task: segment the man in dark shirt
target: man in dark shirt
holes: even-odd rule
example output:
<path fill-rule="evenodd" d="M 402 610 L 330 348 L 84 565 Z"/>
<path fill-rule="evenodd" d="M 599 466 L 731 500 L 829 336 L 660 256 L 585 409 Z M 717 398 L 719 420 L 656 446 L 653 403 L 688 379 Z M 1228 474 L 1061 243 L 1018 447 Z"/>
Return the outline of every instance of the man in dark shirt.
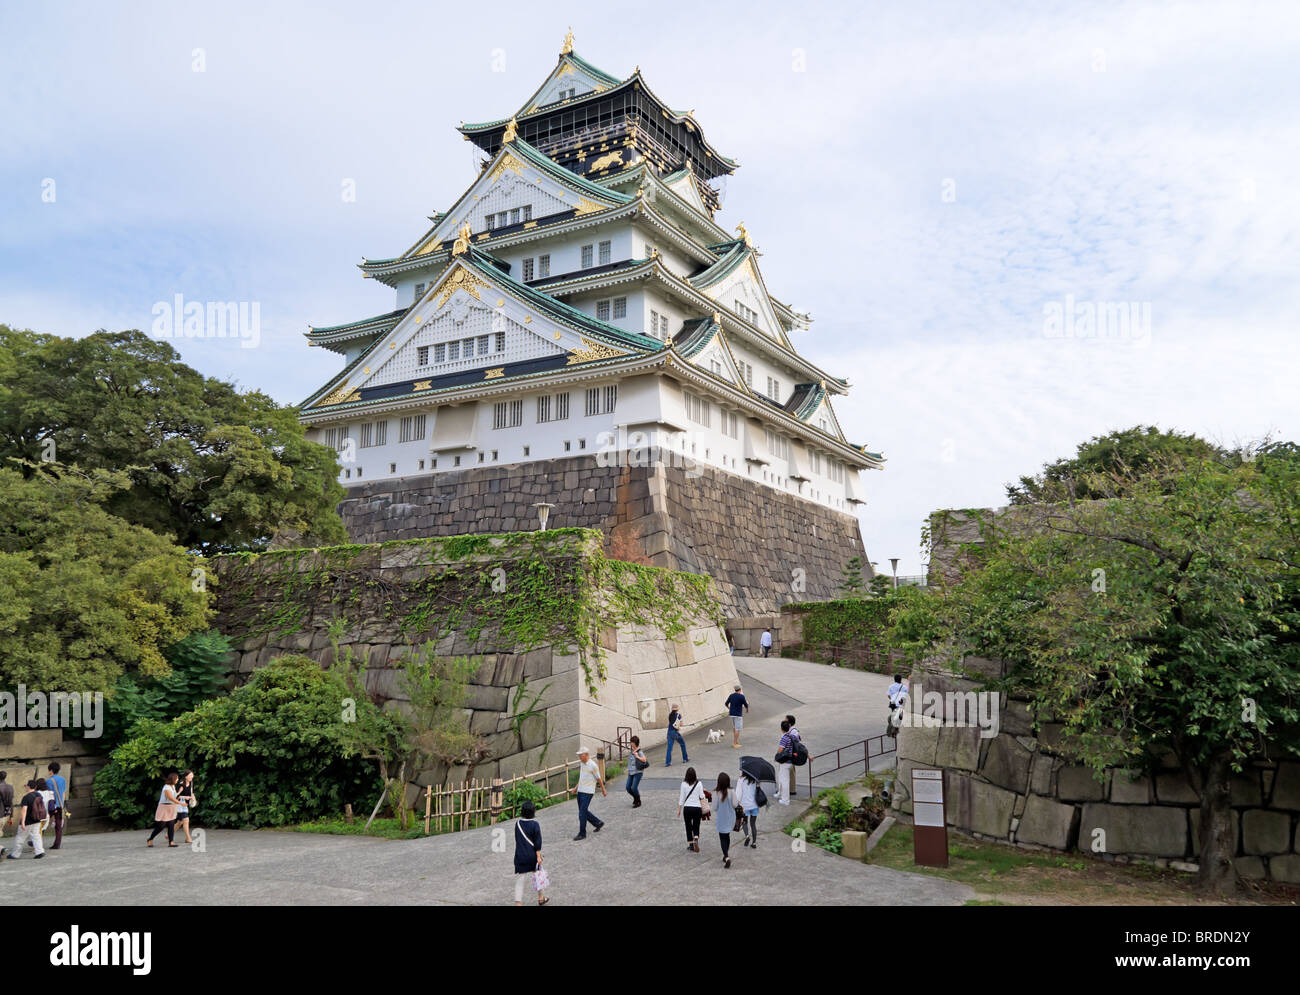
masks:
<path fill-rule="evenodd" d="M 32 841 L 36 859 L 41 859 L 45 854 L 40 832 L 41 818 L 36 811 L 36 802 L 42 800 L 37 788 L 35 779 L 27 781 L 28 793 L 24 795 L 20 803 L 17 816 L 18 828 L 12 850 L 5 859 L 12 860 L 20 859 L 25 844 L 28 840 Z"/>
<path fill-rule="evenodd" d="M 740 684 L 736 684 L 732 693 L 726 700 L 726 704 L 733 726 L 733 749 L 740 748 L 740 737 L 743 726 L 743 716 L 748 710 L 748 705 Z"/>

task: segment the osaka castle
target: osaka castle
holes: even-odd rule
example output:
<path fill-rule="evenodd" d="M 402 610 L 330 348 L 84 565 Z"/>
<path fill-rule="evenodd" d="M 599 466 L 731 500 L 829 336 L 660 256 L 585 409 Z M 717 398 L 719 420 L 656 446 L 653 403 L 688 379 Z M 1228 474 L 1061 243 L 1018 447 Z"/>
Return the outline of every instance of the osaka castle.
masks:
<path fill-rule="evenodd" d="M 619 79 L 578 56 L 570 32 L 548 77 L 508 116 L 458 129 L 481 153 L 481 169 L 470 187 L 429 218 L 430 225 L 403 253 L 360 263 L 362 275 L 392 288 L 395 306 L 386 313 L 307 331 L 308 344 L 340 353 L 343 369 L 300 405 L 309 438 L 337 449 L 348 499 L 340 510 L 355 541 L 538 528 L 587 526 L 604 530 L 614 556 L 712 574 L 732 614 L 758 616 L 788 601 L 832 596 L 849 559 L 867 560 L 855 516 L 865 497 L 859 471 L 880 468 L 884 457 L 848 440 L 832 404 L 850 384 L 797 352 L 790 334 L 809 329 L 812 318 L 770 293 L 751 231 L 721 219 L 718 182 L 739 166 L 710 143 L 692 112 L 673 109 L 653 92 L 639 69 Z"/>

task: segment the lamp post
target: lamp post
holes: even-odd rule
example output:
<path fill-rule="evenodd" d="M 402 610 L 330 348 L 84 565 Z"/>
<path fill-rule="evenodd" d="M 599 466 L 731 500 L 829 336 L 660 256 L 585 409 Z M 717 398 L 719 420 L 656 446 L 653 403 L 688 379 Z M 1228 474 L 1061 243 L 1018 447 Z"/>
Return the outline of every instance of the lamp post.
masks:
<path fill-rule="evenodd" d="M 551 509 L 555 507 L 553 503 L 539 502 L 532 505 L 538 510 L 539 522 L 539 530 L 545 530 L 547 525 Z"/>
<path fill-rule="evenodd" d="M 899 562 L 899 558 L 890 558 L 891 565 L 893 573 L 893 588 L 896 592 L 898 584 L 897 581 L 897 567 Z"/>

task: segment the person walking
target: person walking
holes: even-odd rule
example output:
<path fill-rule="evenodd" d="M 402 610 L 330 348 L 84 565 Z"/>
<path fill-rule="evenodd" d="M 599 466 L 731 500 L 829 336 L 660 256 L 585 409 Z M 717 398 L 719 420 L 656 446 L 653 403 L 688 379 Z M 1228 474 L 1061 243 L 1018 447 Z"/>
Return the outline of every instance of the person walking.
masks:
<path fill-rule="evenodd" d="M 742 691 L 741 684 L 734 684 L 733 692 L 726 700 L 725 705 L 728 709 L 733 726 L 733 749 L 738 749 L 740 745 L 740 737 L 743 726 L 743 715 L 749 711 L 747 700 Z"/>
<path fill-rule="evenodd" d="M 788 759 L 783 762 L 777 759 L 777 783 L 779 804 L 787 807 L 790 803 L 790 777 L 793 766 Z M 783 719 L 780 725 L 782 735 L 779 741 L 778 757 L 784 756 L 788 758 L 793 742 L 790 732 L 790 723 Z"/>
<path fill-rule="evenodd" d="M 725 772 L 720 772 L 714 789 L 712 802 L 713 820 L 719 836 L 724 868 L 728 870 L 731 866 L 731 859 L 729 855 L 730 836 L 735 827 L 735 809 L 736 801 L 731 791 L 730 776 Z"/>
<path fill-rule="evenodd" d="M 801 735 L 796 726 L 796 720 L 795 716 L 791 714 L 787 714 L 786 719 L 790 727 L 789 731 L 791 739 L 791 748 L 793 752 L 795 743 L 801 742 Z M 789 792 L 789 797 L 793 797 L 797 795 L 797 776 L 794 772 L 792 763 L 792 767 Z"/>
<path fill-rule="evenodd" d="M 605 823 L 589 811 L 589 807 L 598 786 L 603 797 L 607 797 L 607 791 L 596 764 L 590 758 L 589 750 L 584 746 L 577 751 L 580 761 L 578 785 L 572 790 L 576 792 L 579 810 L 579 831 L 573 841 L 586 839 L 586 827 L 588 823 L 592 824 L 594 832 L 599 832 Z"/>
<path fill-rule="evenodd" d="M 759 812 L 758 797 L 758 785 L 756 780 L 746 772 L 742 770 L 737 783 L 738 804 L 743 816 L 744 845 L 756 849 L 757 845 L 757 820 Z"/>
<path fill-rule="evenodd" d="M 642 805 L 639 787 L 645 768 L 649 766 L 649 762 L 639 747 L 640 743 L 639 737 L 633 735 L 630 739 L 631 751 L 628 761 L 626 791 L 633 799 L 632 808 L 638 808 Z"/>
<path fill-rule="evenodd" d="M 3 830 L 5 825 L 13 826 L 13 787 L 7 780 L 7 771 L 0 770 L 0 841 L 3 837 Z M 0 847 L 0 855 L 5 851 Z"/>
<path fill-rule="evenodd" d="M 683 763 L 689 763 L 686 744 L 681 732 L 684 723 L 684 719 L 678 705 L 674 703 L 671 707 L 668 721 L 667 736 L 667 753 L 665 766 L 671 766 L 673 745 L 676 741 L 679 745 Z"/>
<path fill-rule="evenodd" d="M 53 796 L 53 805 L 50 810 L 50 824 L 54 827 L 55 838 L 50 850 L 60 850 L 62 839 L 66 809 L 66 799 L 68 787 L 66 779 L 60 774 L 61 766 L 59 762 L 55 761 L 48 765 L 46 783 Z"/>
<path fill-rule="evenodd" d="M 186 770 L 177 785 L 177 794 L 178 800 L 176 824 L 184 833 L 186 842 L 192 845 L 193 841 L 190 830 L 190 808 L 197 802 L 193 787 L 194 774 L 193 770 Z"/>
<path fill-rule="evenodd" d="M 690 767 L 686 771 L 679 792 L 678 818 L 683 818 L 688 842 L 688 851 L 699 852 L 699 835 L 702 818 L 702 807 L 704 803 L 704 786 L 698 779 L 694 768 Z"/>
<path fill-rule="evenodd" d="M 178 798 L 176 791 L 178 776 L 175 772 L 166 774 L 154 816 L 153 830 L 147 841 L 147 847 L 153 847 L 153 841 L 165 828 L 169 847 L 176 847 L 174 840 L 174 831 L 177 814 Z"/>
<path fill-rule="evenodd" d="M 514 866 L 515 874 L 515 906 L 522 906 L 523 890 L 526 875 L 530 876 L 531 880 L 535 887 L 536 874 L 542 868 L 542 837 L 540 825 L 535 819 L 535 804 L 531 801 L 525 801 L 521 807 L 520 819 L 516 822 Z M 540 888 L 535 888 L 539 906 L 545 905 L 549 900 Z"/>
<path fill-rule="evenodd" d="M 763 658 L 767 658 L 773 644 L 773 640 L 770 627 L 765 629 L 760 639 L 760 645 L 762 649 Z"/>
<path fill-rule="evenodd" d="M 45 854 L 41 833 L 41 826 L 46 816 L 44 800 L 41 794 L 43 780 L 31 779 L 26 782 L 27 792 L 20 800 L 17 815 L 18 827 L 12 848 L 7 855 L 8 860 L 20 859 L 27 843 L 31 843 L 34 851 L 35 859 L 42 859 Z M 5 854 L 4 850 L 0 848 L 0 854 Z"/>

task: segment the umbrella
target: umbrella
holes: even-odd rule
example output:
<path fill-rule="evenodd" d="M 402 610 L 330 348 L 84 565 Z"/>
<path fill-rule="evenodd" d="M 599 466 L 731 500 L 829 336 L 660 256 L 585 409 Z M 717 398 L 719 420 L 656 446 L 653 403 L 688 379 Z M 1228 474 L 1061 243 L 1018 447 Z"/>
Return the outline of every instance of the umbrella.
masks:
<path fill-rule="evenodd" d="M 740 760 L 740 769 L 742 773 L 746 773 L 756 781 L 776 783 L 776 773 L 771 763 L 763 758 L 751 756 L 743 756 Z"/>

